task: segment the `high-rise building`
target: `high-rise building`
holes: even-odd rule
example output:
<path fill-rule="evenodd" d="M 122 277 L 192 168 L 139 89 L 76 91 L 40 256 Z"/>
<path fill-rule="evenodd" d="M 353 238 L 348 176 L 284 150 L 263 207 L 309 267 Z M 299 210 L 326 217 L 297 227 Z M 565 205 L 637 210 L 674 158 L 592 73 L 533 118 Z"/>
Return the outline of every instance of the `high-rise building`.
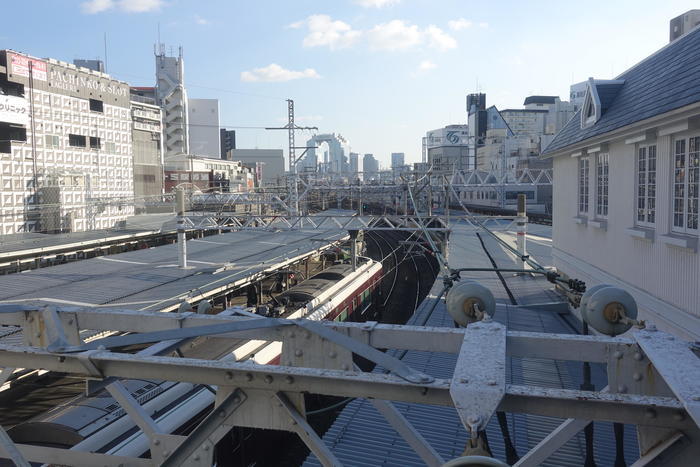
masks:
<path fill-rule="evenodd" d="M 236 134 L 235 130 L 228 130 L 224 128 L 220 128 L 221 159 L 230 159 L 229 151 L 236 148 Z"/>
<path fill-rule="evenodd" d="M 391 156 L 391 168 L 399 168 L 404 166 L 405 164 L 405 154 L 402 152 L 398 152 L 396 153 L 392 153 Z"/>
<path fill-rule="evenodd" d="M 326 173 L 347 173 L 349 169 L 348 157 L 350 152 L 350 146 L 347 140 L 340 134 L 333 133 L 331 134 L 319 134 L 314 136 L 308 140 L 306 146 L 310 148 L 299 166 L 300 171 L 318 171 Z"/>
<path fill-rule="evenodd" d="M 359 154 L 357 153 L 351 152 L 349 158 L 350 171 L 351 173 L 356 174 L 360 171 L 359 168 Z"/>
<path fill-rule="evenodd" d="M 164 189 L 163 180 L 162 126 L 162 113 L 160 107 L 156 106 L 154 100 L 144 96 L 143 88 L 131 88 L 132 139 L 134 180 L 134 194 L 136 201 L 136 209 L 145 208 L 147 199 L 162 194 Z"/>
<path fill-rule="evenodd" d="M 181 47 L 177 58 L 165 55 L 165 48 L 164 44 L 160 44 L 155 56 L 156 64 L 156 104 L 163 108 L 164 122 L 164 153 L 166 157 L 179 154 L 189 154 L 188 115 L 187 107 L 189 102 L 184 84 L 184 63 Z"/>
<path fill-rule="evenodd" d="M 218 99 L 200 99 L 188 98 L 188 121 L 189 152 L 195 155 L 219 159 L 221 158 L 220 130 L 219 121 L 219 103 Z"/>
<path fill-rule="evenodd" d="M 56 232 L 81 231 L 114 227 L 134 213 L 132 205 L 104 204 L 101 200 L 113 198 L 133 198 L 134 178 L 132 147 L 132 118 L 130 110 L 130 94 L 128 84 L 114 79 L 106 74 L 52 59 L 40 59 L 9 50 L 0 50 L 0 63 L 6 64 L 0 68 L 0 153 L 2 160 L 2 182 L 0 210 L 0 234 L 34 231 Z"/>
<path fill-rule="evenodd" d="M 363 157 L 363 177 L 364 181 L 378 179 L 379 167 L 379 163 L 371 153 L 366 153 Z"/>

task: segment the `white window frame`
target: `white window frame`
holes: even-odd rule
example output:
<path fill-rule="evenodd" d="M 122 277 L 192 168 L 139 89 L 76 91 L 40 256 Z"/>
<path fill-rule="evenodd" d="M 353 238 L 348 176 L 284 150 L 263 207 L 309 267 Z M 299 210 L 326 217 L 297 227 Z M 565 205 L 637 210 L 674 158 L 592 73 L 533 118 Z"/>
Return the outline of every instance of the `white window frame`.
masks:
<path fill-rule="evenodd" d="M 636 176 L 635 185 L 635 225 L 642 227 L 654 227 L 656 223 L 657 211 L 656 195 L 657 187 L 657 148 L 655 144 L 638 145 L 635 156 L 635 172 Z"/>
<path fill-rule="evenodd" d="M 595 201 L 594 205 L 595 211 L 595 218 L 600 219 L 607 219 L 609 214 L 609 180 L 610 176 L 609 171 L 609 152 L 597 152 L 595 158 L 595 188 L 594 197 Z M 606 164 L 602 164 L 603 160 Z"/>
<path fill-rule="evenodd" d="M 698 235 L 700 223 L 698 217 L 700 200 L 698 191 L 700 191 L 700 135 L 692 135 L 687 137 L 678 137 L 673 140 L 671 162 L 672 166 L 671 175 L 672 179 L 671 188 L 671 215 L 670 219 L 671 231 L 679 233 Z M 693 150 L 691 153 L 691 145 Z"/>
<path fill-rule="evenodd" d="M 577 199 L 577 211 L 580 216 L 587 216 L 590 211 L 590 157 L 579 157 L 578 164 L 578 176 Z"/>

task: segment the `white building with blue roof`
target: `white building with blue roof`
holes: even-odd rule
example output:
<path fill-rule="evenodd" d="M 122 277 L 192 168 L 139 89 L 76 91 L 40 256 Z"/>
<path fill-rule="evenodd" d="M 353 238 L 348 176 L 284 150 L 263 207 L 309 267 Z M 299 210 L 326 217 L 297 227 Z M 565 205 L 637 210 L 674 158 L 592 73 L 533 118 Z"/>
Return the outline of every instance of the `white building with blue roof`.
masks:
<path fill-rule="evenodd" d="M 553 252 L 555 266 L 566 274 L 586 281 L 589 287 L 601 283 L 615 284 L 628 290 L 637 300 L 642 317 L 685 338 L 700 340 L 700 258 L 698 253 L 700 189 L 700 28 L 696 27 L 612 80 L 588 79 L 582 107 L 542 153 L 542 158 L 552 158 L 554 171 Z"/>

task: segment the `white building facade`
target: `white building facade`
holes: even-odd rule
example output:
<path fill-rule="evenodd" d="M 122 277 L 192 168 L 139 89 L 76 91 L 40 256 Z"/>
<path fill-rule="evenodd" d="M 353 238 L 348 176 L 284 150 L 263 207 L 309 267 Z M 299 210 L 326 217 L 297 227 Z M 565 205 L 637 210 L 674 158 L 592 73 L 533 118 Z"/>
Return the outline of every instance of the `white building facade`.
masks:
<path fill-rule="evenodd" d="M 0 234 L 8 234 L 33 231 L 54 232 L 81 231 L 114 227 L 133 213 L 133 189 L 132 122 L 129 100 L 129 86 L 105 74 L 51 59 L 43 60 L 4 49 L 0 54 L 0 180 Z M 2 111 L 3 103 L 9 100 L 12 108 L 20 109 L 20 115 L 13 117 Z"/>
<path fill-rule="evenodd" d="M 684 338 L 696 340 L 700 338 L 700 259 L 698 254 L 700 189 L 700 85 L 697 75 L 700 59 L 700 30 L 695 30 L 665 47 L 614 80 L 588 80 L 581 110 L 557 136 L 544 153 L 544 157 L 553 158 L 554 179 L 553 252 L 555 266 L 569 276 L 586 281 L 588 287 L 603 283 L 617 285 L 631 293 L 639 305 L 641 317 Z M 688 67 L 697 70 L 685 76 Z M 683 67 L 669 66 L 681 63 Z"/>
<path fill-rule="evenodd" d="M 189 151 L 193 154 L 213 158 L 220 159 L 221 155 L 219 111 L 219 103 L 218 99 L 198 99 L 188 98 L 188 123 Z"/>

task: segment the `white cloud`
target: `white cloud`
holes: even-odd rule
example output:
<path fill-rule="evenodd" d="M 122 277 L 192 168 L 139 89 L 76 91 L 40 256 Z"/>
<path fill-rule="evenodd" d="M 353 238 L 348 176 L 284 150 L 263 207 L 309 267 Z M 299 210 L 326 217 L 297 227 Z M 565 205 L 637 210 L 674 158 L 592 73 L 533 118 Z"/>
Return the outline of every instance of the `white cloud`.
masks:
<path fill-rule="evenodd" d="M 423 60 L 419 65 L 419 70 L 423 71 L 427 71 L 433 69 L 437 67 L 437 65 L 429 60 Z"/>
<path fill-rule="evenodd" d="M 89 0 L 81 4 L 83 11 L 88 14 L 94 14 L 113 9 L 117 9 L 126 12 L 135 13 L 139 13 L 151 11 L 159 9 L 164 4 L 164 0 Z"/>
<path fill-rule="evenodd" d="M 343 21 L 333 20 L 329 15 L 313 15 L 302 21 L 290 24 L 288 27 L 293 28 L 299 28 L 305 24 L 308 29 L 308 33 L 303 42 L 304 47 L 313 47 L 326 46 L 333 50 L 349 47 L 355 43 L 361 35 L 361 31 L 353 30 L 351 26 Z"/>
<path fill-rule="evenodd" d="M 401 0 L 358 0 L 354 1 L 361 6 L 367 8 L 381 8 L 385 6 L 388 6 L 400 3 Z"/>
<path fill-rule="evenodd" d="M 387 23 L 383 23 L 375 26 L 367 33 L 371 48 L 378 50 L 403 50 L 426 44 L 430 47 L 443 51 L 457 47 L 457 41 L 444 31 L 436 26 L 431 25 L 424 29 L 420 29 L 417 25 L 412 25 L 402 20 L 394 20 Z"/>
<path fill-rule="evenodd" d="M 450 36 L 441 29 L 431 24 L 425 31 L 429 46 L 441 51 L 445 51 L 449 49 L 456 48 L 457 44 L 456 40 Z"/>
<path fill-rule="evenodd" d="M 477 25 L 479 25 L 479 27 L 484 28 L 488 28 L 489 26 L 490 25 L 486 22 L 481 22 Z"/>
<path fill-rule="evenodd" d="M 114 7 L 114 0 L 91 0 L 86 2 L 81 5 L 84 12 L 88 14 L 95 14 L 100 12 L 105 11 Z"/>
<path fill-rule="evenodd" d="M 376 25 L 367 33 L 371 48 L 379 50 L 401 50 L 408 49 L 421 44 L 423 40 L 423 34 L 417 25 L 410 25 L 402 20 L 391 20 L 393 21 Z"/>
<path fill-rule="evenodd" d="M 452 20 L 448 21 L 448 27 L 453 30 L 457 31 L 471 27 L 473 23 L 470 21 L 464 18 L 460 18 L 457 20 Z"/>
<path fill-rule="evenodd" d="M 243 71 L 240 76 L 241 81 L 248 82 L 281 82 L 305 78 L 310 78 L 317 79 L 321 77 L 314 69 L 308 68 L 302 71 L 295 71 L 286 69 L 274 63 L 273 63 L 265 67 L 257 68 L 250 71 Z"/>
<path fill-rule="evenodd" d="M 195 15 L 194 18 L 196 23 L 200 25 L 207 25 L 211 23 L 206 19 L 198 15 Z"/>

